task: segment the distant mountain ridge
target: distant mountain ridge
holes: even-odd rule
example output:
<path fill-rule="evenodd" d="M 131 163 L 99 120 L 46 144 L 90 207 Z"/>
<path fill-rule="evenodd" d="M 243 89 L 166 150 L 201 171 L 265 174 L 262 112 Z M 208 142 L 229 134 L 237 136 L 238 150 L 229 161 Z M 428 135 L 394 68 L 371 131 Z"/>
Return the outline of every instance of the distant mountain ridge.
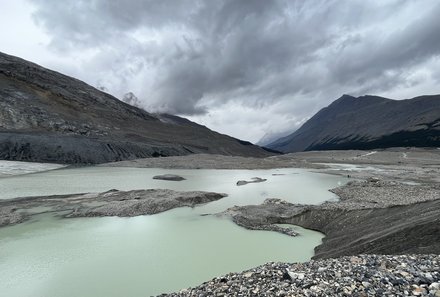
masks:
<path fill-rule="evenodd" d="M 264 134 L 256 144 L 257 145 L 263 147 L 264 147 L 275 141 L 280 138 L 284 137 L 288 134 L 290 134 L 291 133 L 281 132 L 269 132 L 265 134 Z"/>
<path fill-rule="evenodd" d="M 100 163 L 138 158 L 177 155 L 185 155 L 195 153 L 208 153 L 245 156 L 269 156 L 268 151 L 246 142 L 212 131 L 205 127 L 176 116 L 151 114 L 143 110 L 125 103 L 79 80 L 42 67 L 38 65 L 0 52 L 0 159 L 68 163 L 66 164 Z"/>
<path fill-rule="evenodd" d="M 440 95 L 424 96 L 403 100 L 394 100 L 376 96 L 366 96 L 356 97 L 344 95 L 326 107 L 322 109 L 297 130 L 291 134 L 271 143 L 266 147 L 283 152 L 292 152 L 318 150 L 365 149 L 412 146 L 419 147 L 440 147 Z"/>

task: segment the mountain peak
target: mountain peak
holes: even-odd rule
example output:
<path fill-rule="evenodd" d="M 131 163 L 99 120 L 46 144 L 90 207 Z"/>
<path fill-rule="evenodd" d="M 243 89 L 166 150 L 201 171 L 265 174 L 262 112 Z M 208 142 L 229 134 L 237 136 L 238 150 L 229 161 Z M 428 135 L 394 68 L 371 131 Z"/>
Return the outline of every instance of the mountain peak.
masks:
<path fill-rule="evenodd" d="M 346 94 L 344 94 L 337 100 L 349 100 L 356 99 L 356 97 Z"/>
<path fill-rule="evenodd" d="M 344 104 L 351 103 L 355 103 L 359 104 L 360 103 L 365 104 L 369 104 L 388 101 L 396 101 L 394 100 L 378 96 L 370 95 L 365 95 L 357 97 L 345 94 L 338 98 L 337 100 L 333 101 L 331 105 L 335 105 L 343 103 Z"/>
<path fill-rule="evenodd" d="M 357 101 L 356 99 L 357 99 L 356 97 L 349 95 L 345 94 L 340 97 L 332 102 L 328 107 L 332 107 L 344 105 L 349 105 Z"/>

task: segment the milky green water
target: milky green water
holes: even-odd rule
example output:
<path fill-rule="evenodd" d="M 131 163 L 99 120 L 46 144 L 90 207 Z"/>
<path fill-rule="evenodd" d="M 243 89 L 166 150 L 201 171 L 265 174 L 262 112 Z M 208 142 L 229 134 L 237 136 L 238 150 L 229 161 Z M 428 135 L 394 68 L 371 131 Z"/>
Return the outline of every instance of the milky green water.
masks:
<path fill-rule="evenodd" d="M 24 196 L 106 191 L 113 188 L 123 190 L 154 188 L 166 188 L 178 190 L 202 190 L 228 193 L 227 198 L 195 208 L 179 208 L 156 215 L 127 218 L 108 217 L 104 218 L 59 219 L 49 214 L 41 215 L 25 223 L 0 229 L 0 296 L 34 297 L 145 296 L 174 291 L 199 284 L 215 276 L 234 271 L 239 271 L 271 261 L 307 261 L 313 254 L 313 248 L 321 242 L 322 234 L 296 227 L 301 236 L 294 238 L 272 232 L 260 231 L 249 231 L 237 226 L 228 220 L 199 214 L 220 212 L 234 205 L 259 204 L 267 198 L 281 198 L 292 202 L 315 204 L 336 197 L 327 190 L 346 181 L 340 177 L 320 174 L 298 169 L 257 170 L 180 170 L 90 167 L 91 168 L 64 169 L 12 177 L 0 178 L 0 199 Z M 153 180 L 152 176 L 165 173 L 178 174 L 188 179 L 181 182 Z M 267 182 L 236 186 L 236 180 L 257 177 L 268 178 Z"/>

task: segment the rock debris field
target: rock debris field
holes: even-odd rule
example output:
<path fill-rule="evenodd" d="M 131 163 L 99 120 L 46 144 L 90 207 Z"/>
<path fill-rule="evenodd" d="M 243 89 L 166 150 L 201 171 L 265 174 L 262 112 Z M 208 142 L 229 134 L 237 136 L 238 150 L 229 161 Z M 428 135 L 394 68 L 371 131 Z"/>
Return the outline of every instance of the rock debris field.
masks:
<path fill-rule="evenodd" d="M 239 273 L 231 273 L 214 279 L 194 288 L 182 290 L 176 293 L 160 295 L 164 296 L 303 296 L 430 296 L 440 297 L 440 255 L 402 255 L 398 256 L 374 255 L 360 255 L 358 256 L 350 256 L 334 259 L 321 260 L 295 264 L 275 263 L 270 263 Z"/>

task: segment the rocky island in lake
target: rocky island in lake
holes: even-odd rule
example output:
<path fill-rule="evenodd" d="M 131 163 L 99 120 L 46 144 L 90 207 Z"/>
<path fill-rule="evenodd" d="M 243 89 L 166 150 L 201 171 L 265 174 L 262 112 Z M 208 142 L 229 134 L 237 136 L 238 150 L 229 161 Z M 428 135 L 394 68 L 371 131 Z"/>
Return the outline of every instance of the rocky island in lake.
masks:
<path fill-rule="evenodd" d="M 150 215 L 166 211 L 174 208 L 183 207 L 194 207 L 197 205 L 218 200 L 226 196 L 226 194 L 222 194 L 205 192 L 179 192 L 170 190 L 158 189 L 152 189 L 148 190 L 142 190 L 124 191 L 112 190 L 102 193 L 93 193 L 69 195 L 60 195 L 36 197 L 27 197 L 12 199 L 0 200 L 0 227 L 10 225 L 17 224 L 25 221 L 36 215 L 50 212 L 57 213 L 61 213 L 63 218 L 86 217 L 100 217 L 109 216 L 130 217 L 142 215 Z"/>

